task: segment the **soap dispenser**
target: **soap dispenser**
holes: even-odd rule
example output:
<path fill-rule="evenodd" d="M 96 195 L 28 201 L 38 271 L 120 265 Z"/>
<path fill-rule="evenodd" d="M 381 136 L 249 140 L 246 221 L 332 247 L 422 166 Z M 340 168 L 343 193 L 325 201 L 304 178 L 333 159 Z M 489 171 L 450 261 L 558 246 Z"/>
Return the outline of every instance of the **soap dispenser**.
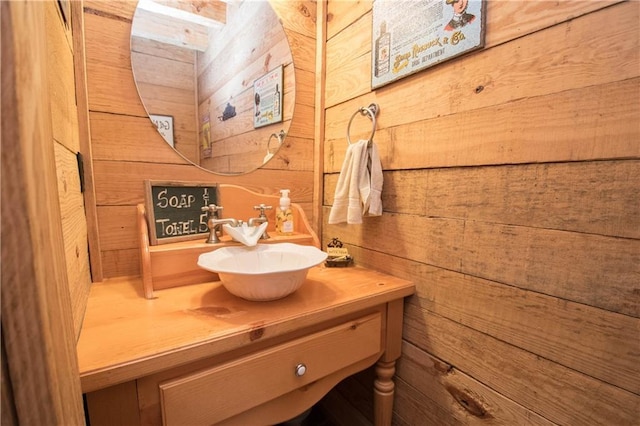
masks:
<path fill-rule="evenodd" d="M 280 235 L 292 235 L 294 231 L 293 212 L 291 208 L 291 201 L 289 197 L 290 189 L 285 189 L 281 190 L 281 197 L 279 201 L 279 206 L 276 211 L 276 232 Z"/>

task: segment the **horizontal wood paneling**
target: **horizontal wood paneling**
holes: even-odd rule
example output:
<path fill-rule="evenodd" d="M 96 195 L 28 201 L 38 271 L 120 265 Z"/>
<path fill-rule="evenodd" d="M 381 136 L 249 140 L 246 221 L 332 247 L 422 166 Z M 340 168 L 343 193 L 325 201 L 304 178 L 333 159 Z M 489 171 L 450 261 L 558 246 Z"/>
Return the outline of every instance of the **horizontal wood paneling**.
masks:
<path fill-rule="evenodd" d="M 197 122 L 196 97 L 195 66 L 196 56 L 193 51 L 175 46 L 165 45 L 161 50 L 162 44 L 132 37 L 131 44 L 131 58 L 132 66 L 135 71 L 136 86 L 140 95 L 141 100 L 144 99 L 144 108 L 150 114 L 172 116 L 173 147 L 185 157 L 194 163 L 199 164 L 199 151 Z"/>
<path fill-rule="evenodd" d="M 635 121 L 640 112 L 637 100 L 640 96 L 639 78 L 532 98 L 526 98 L 503 105 L 413 122 L 397 127 L 396 122 L 407 116 L 417 118 L 418 113 L 407 115 L 404 108 L 386 110 L 385 104 L 381 102 L 381 111 L 375 136 L 384 169 L 403 169 L 545 162 L 573 161 L 640 157 L 640 148 L 636 142 L 640 137 L 640 130 Z M 328 129 L 325 151 L 325 172 L 336 172 L 340 170 L 347 146 L 345 139 L 348 120 L 360 105 L 368 104 L 369 100 L 362 99 L 357 106 L 335 108 L 327 111 L 327 121 L 335 126 L 334 130 Z M 352 121 L 351 140 L 371 133 L 370 123 L 362 119 Z"/>
<path fill-rule="evenodd" d="M 412 301 L 421 308 L 455 320 L 462 324 L 589 375 L 636 393 L 640 390 L 640 366 L 636 364 L 634 352 L 638 343 L 628 339 L 628 331 L 633 330 L 640 331 L 640 320 L 626 316 L 585 306 L 567 301 L 560 303 L 554 297 L 526 291 L 469 276 L 441 270 L 427 271 L 431 283 L 419 283 L 420 299 Z M 525 305 L 527 316 L 520 315 Z M 486 312 L 493 312 L 491 317 L 486 317 Z M 531 323 L 536 324 L 535 330 L 531 329 Z"/>
<path fill-rule="evenodd" d="M 148 117 L 140 100 L 130 69 L 114 67 L 109 65 L 98 64 L 87 61 L 87 85 L 89 105 L 89 112 L 96 112 L 119 113 L 121 114 L 142 117 Z M 112 82 L 116 81 L 117 85 Z"/>
<path fill-rule="evenodd" d="M 96 200 L 99 234 L 101 245 L 104 277 L 139 274 L 137 254 L 132 243 L 135 239 L 135 221 L 126 214 L 137 204 L 144 201 L 144 179 L 229 183 L 241 185 L 260 193 L 277 194 L 280 188 L 291 188 L 293 201 L 304 206 L 311 219 L 312 215 L 314 94 L 312 88 L 315 81 L 315 4 L 309 1 L 275 2 L 274 7 L 285 28 L 294 61 L 294 72 L 287 71 L 295 80 L 296 104 L 290 107 L 294 114 L 284 146 L 265 167 L 249 174 L 237 176 L 223 176 L 210 173 L 189 164 L 181 157 L 168 148 L 148 119 L 139 97 L 131 70 L 130 55 L 130 31 L 135 2 L 125 1 L 119 2 L 85 1 L 84 6 L 88 99 L 90 113 Z"/>
<path fill-rule="evenodd" d="M 349 250 L 355 258 L 357 263 L 405 278 L 416 280 L 418 296 L 411 299 L 409 303 L 415 307 L 447 318 L 558 363 L 636 393 L 640 388 L 640 374 L 637 359 L 638 339 L 629 339 L 629 333 L 640 332 L 640 319 L 575 303 L 477 278 L 471 275 L 449 271 L 374 251 L 349 246 Z M 536 324 L 535 330 L 531 330 L 531 324 Z"/>
<path fill-rule="evenodd" d="M 284 175 L 278 171 L 260 169 L 250 174 L 232 177 L 212 175 L 206 171 L 195 168 L 190 165 L 182 165 L 147 163 L 110 162 L 96 161 L 94 165 L 96 172 L 97 205 L 128 205 L 133 206 L 144 201 L 144 188 L 143 181 L 134 181 L 129 179 L 127 171 L 139 174 L 145 179 L 156 180 L 167 179 L 167 176 L 178 177 L 182 180 L 207 183 L 228 183 L 241 185 L 255 192 L 273 195 L 278 194 L 278 189 L 308 178 L 312 171 L 291 172 L 291 177 Z M 312 193 L 312 188 L 295 185 L 292 189 L 291 197 L 294 202 L 310 202 Z"/>
<path fill-rule="evenodd" d="M 600 19 L 595 18 L 596 14 L 585 15 L 583 26 L 576 27 L 577 19 L 567 29 L 567 24 L 557 25 L 567 19 L 574 19 L 585 13 L 602 8 L 615 2 L 594 2 L 572 1 L 546 5 L 541 2 L 515 1 L 500 1 L 487 4 L 487 38 L 484 49 L 492 48 L 491 60 L 483 51 L 442 64 L 429 70 L 429 87 L 447 87 L 449 96 L 438 100 L 446 104 L 438 105 L 441 114 L 445 114 L 447 108 L 454 110 L 461 107 L 455 100 L 465 99 L 464 108 L 475 108 L 476 99 L 469 96 L 479 84 L 508 100 L 514 94 L 526 96 L 526 92 L 532 90 L 545 90 L 546 85 L 579 87 L 584 77 L 568 82 L 562 81 L 564 67 L 574 70 L 586 65 L 593 68 L 589 73 L 593 77 L 614 72 L 606 58 L 611 58 L 615 51 L 609 43 L 627 45 L 626 49 L 621 47 L 619 53 L 623 55 L 633 54 L 634 24 L 637 20 L 637 8 L 631 3 L 626 6 L 629 11 L 624 18 L 604 16 Z M 370 42 L 361 37 L 371 33 L 371 12 L 360 18 L 364 23 L 355 22 L 327 42 L 327 66 L 326 103 L 328 107 L 370 92 Z M 382 88 L 375 93 L 380 104 L 393 105 L 395 110 L 414 111 L 415 103 L 424 101 L 411 81 L 421 78 L 416 76 L 395 84 L 393 90 Z M 607 23 L 622 18 L 627 24 L 612 32 Z M 512 79 L 538 77 L 537 85 L 527 85 Z M 334 55 L 343 58 L 352 56 L 343 52 L 357 51 L 353 60 L 341 64 Z M 627 61 L 623 67 L 633 75 L 633 63 Z M 351 2 L 334 2 L 341 10 L 349 6 Z M 520 84 L 517 91 L 508 90 L 515 84 Z M 508 48 L 498 46 L 512 40 Z M 430 97 L 430 103 L 434 108 L 437 104 Z M 469 61 L 473 61 L 473 67 L 465 66 Z M 472 87 L 466 82 L 472 78 Z M 587 22 L 590 18 L 600 22 Z M 546 31 L 538 31 L 554 25 Z M 563 41 L 568 35 L 570 42 Z M 361 40 L 357 44 L 351 40 Z"/>
<path fill-rule="evenodd" d="M 640 216 L 636 214 L 640 206 L 639 190 L 640 186 L 640 161 L 629 161 L 554 163 L 500 167 L 492 166 L 472 168 L 443 168 L 385 172 L 382 199 L 385 211 L 435 217 L 443 217 L 571 231 L 630 238 L 640 238 Z M 332 205 L 338 174 L 325 175 L 325 201 Z"/>
<path fill-rule="evenodd" d="M 380 106 L 375 137 L 384 171 L 383 216 L 364 219 L 363 225 L 323 225 L 323 243 L 337 236 L 345 243 L 357 264 L 414 280 L 418 291 L 406 304 L 403 355 L 397 370 L 394 425 L 490 424 L 552 424 L 635 425 L 640 411 L 640 266 L 640 53 L 639 10 L 633 2 L 487 2 L 486 47 L 371 91 L 371 2 L 329 1 L 324 158 L 324 217 L 328 214 L 347 146 L 346 129 L 355 110 L 374 101 Z M 344 385 L 339 392 L 359 410 L 368 411 L 358 386 Z M 372 122 L 360 117 L 352 122 L 350 138 L 368 137 Z"/>
<path fill-rule="evenodd" d="M 51 108 L 53 137 L 57 142 L 66 146 L 70 152 L 79 152 L 78 118 L 75 100 L 75 91 L 73 49 L 66 34 L 68 30 L 63 24 L 59 14 L 55 7 L 47 7 L 47 43 L 48 65 L 50 69 L 48 75 L 51 98 Z"/>
<path fill-rule="evenodd" d="M 429 355 L 413 345 L 405 342 L 402 349 L 403 356 L 398 364 L 398 374 L 404 378 L 397 381 L 398 391 L 396 418 L 399 424 L 411 425 L 424 424 L 438 424 L 442 418 L 450 414 L 453 418 L 451 423 L 466 425 L 476 425 L 485 424 L 490 420 L 493 424 L 516 425 L 552 425 L 553 423 L 505 397 L 452 366 Z M 418 392 L 427 398 L 416 398 Z"/>
<path fill-rule="evenodd" d="M 322 233 L 327 240 L 338 235 L 343 242 L 393 254 L 395 256 L 499 282 L 630 315 L 640 318 L 640 301 L 637 276 L 640 271 L 640 240 L 618 238 L 488 223 L 395 214 L 386 214 L 375 220 L 377 224 L 365 223 L 359 227 L 325 224 L 327 230 Z"/>
<path fill-rule="evenodd" d="M 373 92 L 366 91 L 363 97 L 359 91 L 348 88 L 335 89 L 343 96 L 349 96 L 350 100 L 331 101 L 329 82 L 344 82 L 352 79 L 342 71 L 339 76 L 332 76 L 327 71 L 327 106 L 336 106 L 327 110 L 327 138 L 332 139 L 333 128 L 342 133 L 352 112 L 374 100 L 382 106 L 378 124 L 380 128 L 409 123 L 422 119 L 455 114 L 532 97 L 615 82 L 637 77 L 637 71 L 640 64 L 635 25 L 640 18 L 638 8 L 631 2 L 625 2 L 527 36 L 441 64 L 424 73 L 419 73 Z M 361 61 L 370 66 L 369 54 L 357 58 L 341 69 L 355 68 L 352 62 Z M 360 70 L 355 78 L 370 83 Z M 447 88 L 443 90 L 424 93 L 428 88 Z M 614 21 L 620 23 L 612 27 L 609 23 Z M 479 86 L 483 87 L 482 91 L 475 93 Z M 618 66 L 611 67 L 613 59 Z"/>
<path fill-rule="evenodd" d="M 633 425 L 637 421 L 638 396 L 614 386 L 605 384 L 598 380 L 501 341 L 491 336 L 466 327 L 456 322 L 420 309 L 411 304 L 406 308 L 404 337 L 426 352 L 435 354 L 460 370 L 523 406 L 558 424 L 572 424 Z"/>

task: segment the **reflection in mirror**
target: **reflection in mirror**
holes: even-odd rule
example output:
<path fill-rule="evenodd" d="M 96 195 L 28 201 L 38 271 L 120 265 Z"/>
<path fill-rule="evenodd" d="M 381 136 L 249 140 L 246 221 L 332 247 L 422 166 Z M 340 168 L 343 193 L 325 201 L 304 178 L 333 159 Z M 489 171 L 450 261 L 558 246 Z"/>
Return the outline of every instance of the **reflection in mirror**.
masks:
<path fill-rule="evenodd" d="M 132 20 L 131 51 L 132 69 L 142 103 L 163 137 L 185 158 L 201 167 L 219 174 L 238 174 L 250 172 L 261 166 L 275 155 L 290 124 L 295 97 L 295 86 L 292 55 L 285 32 L 277 15 L 267 0 L 190 1 L 184 0 L 140 0 Z"/>

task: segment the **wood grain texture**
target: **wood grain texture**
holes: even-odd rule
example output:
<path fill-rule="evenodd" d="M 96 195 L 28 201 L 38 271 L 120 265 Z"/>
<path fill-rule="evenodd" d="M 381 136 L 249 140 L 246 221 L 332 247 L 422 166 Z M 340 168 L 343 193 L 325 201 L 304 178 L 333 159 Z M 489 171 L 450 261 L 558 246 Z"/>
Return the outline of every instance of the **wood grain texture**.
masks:
<path fill-rule="evenodd" d="M 397 401 L 397 419 L 399 423 L 408 425 L 424 423 L 436 424 L 449 413 L 456 423 L 472 425 L 486 424 L 488 422 L 507 425 L 527 424 L 536 425 L 550 425 L 555 424 L 525 408 L 472 378 L 454 367 L 435 358 L 409 343 L 405 343 L 402 348 L 403 356 L 398 366 L 398 375 L 403 377 L 396 382 L 399 389 Z"/>
<path fill-rule="evenodd" d="M 83 196 L 80 187 L 80 177 L 75 153 L 71 153 L 64 147 L 55 142 L 54 149 L 56 164 L 56 168 L 64 247 L 64 254 L 68 278 L 76 339 L 79 336 L 92 280 L 90 274 L 87 232 L 87 224 L 85 213 Z"/>
<path fill-rule="evenodd" d="M 417 346 L 430 353 L 436 353 L 461 370 L 505 396 L 516 401 L 523 406 L 556 423 L 579 423 L 632 425 L 636 422 L 639 405 L 637 395 L 614 386 L 605 384 L 598 380 L 501 341 L 489 335 L 477 332 L 460 324 L 410 305 L 405 316 L 405 337 Z M 532 387 L 538 391 L 532 392 Z"/>
<path fill-rule="evenodd" d="M 384 170 L 487 165 L 492 164 L 522 164 L 538 162 L 578 161 L 640 157 L 640 148 L 636 142 L 640 136 L 640 130 L 634 120 L 640 113 L 637 100 L 640 96 L 640 83 L 636 77 L 628 80 L 514 101 L 508 104 L 489 107 L 463 113 L 436 117 L 396 126 L 397 122 L 409 116 L 392 107 L 387 111 L 383 104 L 375 136 Z M 324 166 L 326 173 L 339 171 L 347 148 L 345 137 L 349 118 L 360 105 L 368 104 L 373 99 L 361 98 L 358 103 L 327 110 L 327 123 L 334 128 L 327 128 Z M 352 140 L 371 131 L 366 120 L 354 120 L 351 134 Z M 418 118 L 420 108 L 409 117 Z M 494 132 L 497 126 L 501 132 Z"/>
<path fill-rule="evenodd" d="M 348 121 L 355 110 L 374 101 L 381 106 L 375 137 L 384 171 L 383 217 L 365 218 L 363 226 L 323 225 L 323 244 L 338 236 L 346 245 L 358 264 L 417 281 L 417 293 L 405 308 L 404 356 L 399 363 L 394 424 L 634 424 L 640 411 L 638 356 L 639 311 L 640 175 L 640 66 L 637 5 L 627 2 L 487 2 L 485 48 L 430 68 L 371 92 L 371 2 L 330 1 L 326 62 L 323 217 L 328 214 L 347 147 L 345 139 Z M 364 390 L 354 386 L 340 394 L 360 410 Z M 354 120 L 351 138 L 368 135 L 371 124 L 366 120 Z M 612 29 L 625 20 L 625 28 Z"/>
<path fill-rule="evenodd" d="M 83 381 L 83 391 L 92 391 L 213 356 L 222 356 L 236 350 L 234 357 L 217 360 L 226 361 L 235 359 L 252 342 L 263 348 L 277 344 L 279 336 L 289 340 L 361 317 L 364 313 L 385 312 L 385 303 L 412 294 L 414 287 L 412 282 L 361 268 L 327 268 L 320 266 L 310 269 L 305 285 L 289 296 L 272 303 L 257 303 L 243 300 L 230 294 L 216 281 L 158 291 L 154 300 L 146 300 L 142 294 L 142 281 L 138 278 L 120 278 L 93 285 L 82 335 L 78 343 L 79 370 Z M 103 345 L 107 335 L 110 345 Z"/>
<path fill-rule="evenodd" d="M 381 339 L 382 318 L 378 313 L 274 347 L 265 351 L 202 371 L 162 383 L 160 389 L 164 423 L 168 425 L 206 425 L 216 423 L 243 412 L 257 404 L 262 404 L 322 378 L 359 361 L 379 354 L 383 346 Z M 201 392 L 204 388 L 212 391 L 223 388 L 225 397 L 232 394 L 233 398 L 213 398 Z M 297 377 L 290 368 L 301 362 L 308 368 L 304 375 Z M 270 386 L 254 386 L 258 383 L 271 383 Z"/>
<path fill-rule="evenodd" d="M 640 329 L 639 319 L 541 294 L 492 282 L 468 274 L 455 272 L 355 247 L 348 247 L 358 264 L 368 267 L 375 267 L 387 273 L 401 277 L 410 277 L 416 281 L 417 295 L 411 303 L 508 342 L 593 376 L 635 392 L 638 386 L 635 361 L 639 343 L 630 337 Z M 620 374 L 614 369 L 609 368 L 612 362 L 620 363 L 617 368 L 628 372 Z M 536 324 L 536 329 L 530 330 L 530 323 Z M 610 297 L 618 297 L 613 289 Z M 619 297 L 620 305 L 625 297 Z"/>
<path fill-rule="evenodd" d="M 89 257 L 91 272 L 91 280 L 97 282 L 102 281 L 102 263 L 100 245 L 97 228 L 97 215 L 96 211 L 92 148 L 91 143 L 91 132 L 89 122 L 85 58 L 85 42 L 84 37 L 75 36 L 73 40 L 74 58 L 75 93 L 77 106 L 78 118 L 79 150 L 83 154 L 84 203 L 87 225 L 87 236 L 89 248 Z M 82 3 L 71 2 L 72 24 L 72 34 L 84 34 L 84 15 Z"/>
<path fill-rule="evenodd" d="M 128 382 L 92 392 L 86 394 L 87 404 L 90 409 L 88 414 L 91 426 L 108 426 L 117 425 L 137 426 L 142 424 L 140 417 L 138 406 L 137 388 L 135 382 Z"/>
<path fill-rule="evenodd" d="M 212 174 L 192 166 L 168 148 L 147 119 L 135 86 L 130 64 L 129 41 L 131 21 L 135 7 L 133 2 L 113 2 L 87 1 L 84 6 L 87 82 L 94 154 L 95 202 L 99 212 L 104 207 L 128 205 L 133 208 L 142 200 L 142 181 L 146 179 L 167 180 L 180 176 L 181 180 L 207 181 L 239 184 L 262 193 L 277 194 L 280 188 L 292 189 L 292 200 L 303 205 L 311 218 L 312 210 L 314 108 L 313 93 L 308 92 L 315 78 L 315 4 L 306 1 L 286 2 L 275 2 L 273 6 L 283 23 L 293 56 L 296 92 L 300 91 L 301 96 L 296 95 L 296 105 L 290 106 L 295 112 L 283 149 L 262 169 L 247 175 L 231 177 Z M 107 214 L 99 213 L 101 222 L 112 220 L 111 224 L 105 223 L 106 230 L 118 230 L 119 235 L 111 236 L 110 232 L 91 230 L 106 239 L 108 250 L 102 249 L 101 257 L 105 277 L 139 273 L 136 254 L 132 259 L 131 247 L 117 247 L 117 241 L 128 242 L 132 237 L 121 233 L 133 229 L 132 225 L 125 225 L 119 231 L 116 219 Z"/>
<path fill-rule="evenodd" d="M 84 419 L 77 361 L 74 345 L 75 340 L 68 277 L 65 263 L 61 212 L 58 197 L 53 133 L 51 119 L 51 98 L 47 73 L 47 39 L 45 30 L 49 16 L 45 10 L 55 3 L 2 2 L 2 141 L 2 334 L 3 362 L 7 367 L 16 419 L 19 424 L 84 424 Z M 3 392 L 6 384 L 3 371 Z"/>
<path fill-rule="evenodd" d="M 144 100 L 144 108 L 150 114 L 172 116 L 173 130 L 173 146 L 185 157 L 196 164 L 200 162 L 198 138 L 196 99 L 196 75 L 195 71 L 196 53 L 187 49 L 168 45 L 161 46 L 156 42 L 132 38 L 131 58 L 132 66 L 135 71 L 136 85 L 140 98 Z"/>
<path fill-rule="evenodd" d="M 83 195 L 80 186 L 80 177 L 76 154 L 80 150 L 78 112 L 76 105 L 76 89 L 74 75 L 74 53 L 70 35 L 71 27 L 64 24 L 59 11 L 54 3 L 46 3 L 47 62 L 49 87 L 51 103 L 51 121 L 53 130 L 55 166 L 58 185 L 57 185 L 62 225 L 63 240 L 65 249 L 64 256 L 66 264 L 75 335 L 79 336 L 91 282 L 87 238 L 87 221 L 85 215 Z"/>
<path fill-rule="evenodd" d="M 619 70 L 609 67 L 609 59 L 613 52 L 609 43 L 620 44 L 620 56 L 623 73 L 635 76 L 633 56 L 637 56 L 633 49 L 634 35 L 633 25 L 637 20 L 637 9 L 631 4 L 623 5 L 629 12 L 618 18 L 616 8 L 606 8 L 611 2 L 562 2 L 557 5 L 545 5 L 537 2 L 515 1 L 511 2 L 496 2 L 487 6 L 487 42 L 483 51 L 429 69 L 429 82 L 424 82 L 423 72 L 395 84 L 393 90 L 383 88 L 373 93 L 379 104 L 396 111 L 402 110 L 416 112 L 437 106 L 439 114 L 445 114 L 449 108 L 453 113 L 461 108 L 470 109 L 485 101 L 487 92 L 475 97 L 470 96 L 478 85 L 482 85 L 494 95 L 502 98 L 501 103 L 508 101 L 514 95 L 530 96 L 529 91 L 553 90 L 552 86 L 581 87 L 585 78 L 612 78 Z M 371 98 L 370 90 L 371 42 L 361 38 L 361 34 L 346 28 L 329 40 L 336 50 L 350 51 L 354 49 L 363 49 L 353 59 L 336 68 L 328 59 L 326 100 L 328 108 L 357 96 L 366 94 Z M 422 104 L 422 92 L 415 90 L 416 84 L 445 88 L 447 95 L 435 98 L 429 94 L 430 105 Z M 565 72 L 574 72 L 585 66 L 590 66 L 590 71 L 571 81 L 564 81 Z M 621 19 L 629 23 L 611 32 L 609 23 Z M 359 18 L 364 29 L 371 27 L 371 13 Z M 536 85 L 522 84 L 524 80 L 544 74 L 544 79 L 537 79 Z M 344 55 L 328 49 L 327 58 Z M 351 2 L 330 2 L 342 5 L 342 9 L 350 6 Z M 413 118 L 415 114 L 405 114 L 405 119 Z M 361 43 L 350 43 L 355 36 Z M 605 32 L 613 38 L 599 37 Z M 517 92 L 509 89 L 518 84 Z M 535 18 L 529 20 L 529 11 Z M 472 67 L 465 66 L 470 62 L 474 63 Z M 588 13 L 600 9 L 600 13 Z M 600 44 L 602 49 L 594 50 Z M 346 44 L 350 49 L 342 49 Z"/>

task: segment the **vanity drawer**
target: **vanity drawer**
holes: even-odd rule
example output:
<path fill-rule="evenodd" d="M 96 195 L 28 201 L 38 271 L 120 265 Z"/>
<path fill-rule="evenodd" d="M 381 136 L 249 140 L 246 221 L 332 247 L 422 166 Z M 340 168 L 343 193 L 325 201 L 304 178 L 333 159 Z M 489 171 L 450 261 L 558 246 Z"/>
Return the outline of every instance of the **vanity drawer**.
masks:
<path fill-rule="evenodd" d="M 382 352 L 382 318 L 380 313 L 375 313 L 275 347 L 202 371 L 159 384 L 163 422 L 166 426 L 179 425 L 208 425 L 216 423 L 276 398 L 284 394 L 309 384 L 341 369 Z"/>

